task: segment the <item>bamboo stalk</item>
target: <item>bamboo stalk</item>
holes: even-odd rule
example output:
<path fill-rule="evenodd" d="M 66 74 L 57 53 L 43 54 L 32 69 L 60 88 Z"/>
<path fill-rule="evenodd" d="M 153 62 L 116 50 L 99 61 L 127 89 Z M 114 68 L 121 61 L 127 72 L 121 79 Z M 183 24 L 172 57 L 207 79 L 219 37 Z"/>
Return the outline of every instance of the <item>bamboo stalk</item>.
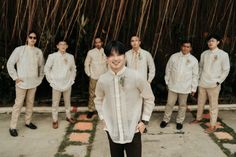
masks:
<path fill-rule="evenodd" d="M 97 34 L 99 26 L 100 26 L 101 20 L 105 10 L 105 5 L 106 7 L 107 0 L 103 0 L 101 4 L 101 9 L 99 19 L 96 26 L 92 40 L 91 45 L 93 45 L 93 42 Z"/>
<path fill-rule="evenodd" d="M 166 5 L 164 15 L 162 21 L 162 22 L 160 30 L 160 34 L 158 35 L 157 42 L 154 52 L 154 56 L 153 54 L 154 58 L 155 58 L 159 44 L 162 33 L 163 28 L 166 16 L 169 4 L 170 0 L 168 0 L 166 3 Z"/>
<path fill-rule="evenodd" d="M 43 24 L 42 31 L 40 32 L 42 32 L 39 38 L 39 45 L 41 42 L 42 36 L 45 29 L 45 28 L 49 14 L 49 11 L 51 3 L 52 0 L 49 0 L 46 6 L 47 6 L 47 9 L 46 13 Z"/>

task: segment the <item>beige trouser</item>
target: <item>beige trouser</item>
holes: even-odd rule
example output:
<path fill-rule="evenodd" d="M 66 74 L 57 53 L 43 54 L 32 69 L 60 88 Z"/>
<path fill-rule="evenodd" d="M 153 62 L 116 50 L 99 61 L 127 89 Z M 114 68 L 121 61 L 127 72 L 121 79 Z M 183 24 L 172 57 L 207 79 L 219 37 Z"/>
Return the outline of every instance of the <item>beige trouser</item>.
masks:
<path fill-rule="evenodd" d="M 177 123 L 181 123 L 182 124 L 185 118 L 185 116 L 187 105 L 187 100 L 188 94 L 184 94 L 176 93 L 172 91 L 169 90 L 168 93 L 167 104 L 166 104 L 164 116 L 163 121 L 167 122 L 168 123 L 170 121 L 173 109 L 173 108 L 175 105 L 178 98 L 179 105 L 179 108 L 177 117 L 176 121 Z"/>
<path fill-rule="evenodd" d="M 10 124 L 10 128 L 12 129 L 16 129 L 18 118 L 20 114 L 22 106 L 23 106 L 24 102 L 25 99 L 26 103 L 25 118 L 25 123 L 28 124 L 31 122 L 33 110 L 35 94 L 36 92 L 36 88 L 28 89 L 23 89 L 16 86 L 15 88 L 16 94 L 15 103 L 13 107 L 11 120 Z"/>
<path fill-rule="evenodd" d="M 197 118 L 195 119 L 200 120 L 202 119 L 203 109 L 204 111 L 204 106 L 208 97 L 209 101 L 209 105 L 210 115 L 210 122 L 211 126 L 215 126 L 217 121 L 218 111 L 218 99 L 221 88 L 221 86 L 216 86 L 218 87 L 211 88 L 207 88 L 199 87 L 198 98 L 198 103 Z"/>
<path fill-rule="evenodd" d="M 69 88 L 69 89 L 63 92 L 53 89 L 52 94 L 52 117 L 54 122 L 58 121 L 58 110 L 61 97 L 62 93 L 63 94 L 65 109 L 66 113 L 66 117 L 71 118 L 70 110 L 71 104 L 70 95 L 71 97 L 71 88 Z"/>
<path fill-rule="evenodd" d="M 95 97 L 95 91 L 97 80 L 95 80 L 91 78 L 90 77 L 89 88 L 89 95 L 88 108 L 90 112 L 92 112 L 96 110 L 95 107 L 94 101 Z"/>

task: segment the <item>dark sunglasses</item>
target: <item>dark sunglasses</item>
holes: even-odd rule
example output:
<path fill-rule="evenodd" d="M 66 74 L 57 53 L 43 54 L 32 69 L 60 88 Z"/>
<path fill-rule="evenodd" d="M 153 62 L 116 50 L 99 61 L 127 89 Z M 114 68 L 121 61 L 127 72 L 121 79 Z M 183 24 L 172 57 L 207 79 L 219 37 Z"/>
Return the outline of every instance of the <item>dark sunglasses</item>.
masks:
<path fill-rule="evenodd" d="M 29 39 L 38 39 L 35 37 L 29 36 Z"/>

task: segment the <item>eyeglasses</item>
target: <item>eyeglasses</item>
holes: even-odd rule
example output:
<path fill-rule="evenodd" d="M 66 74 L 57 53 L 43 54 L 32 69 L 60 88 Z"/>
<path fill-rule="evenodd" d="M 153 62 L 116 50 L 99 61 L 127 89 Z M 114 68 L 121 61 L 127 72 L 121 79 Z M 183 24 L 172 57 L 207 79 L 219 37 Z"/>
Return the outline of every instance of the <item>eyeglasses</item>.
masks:
<path fill-rule="evenodd" d="M 31 36 L 29 36 L 29 39 L 35 39 L 36 40 L 38 38 Z"/>

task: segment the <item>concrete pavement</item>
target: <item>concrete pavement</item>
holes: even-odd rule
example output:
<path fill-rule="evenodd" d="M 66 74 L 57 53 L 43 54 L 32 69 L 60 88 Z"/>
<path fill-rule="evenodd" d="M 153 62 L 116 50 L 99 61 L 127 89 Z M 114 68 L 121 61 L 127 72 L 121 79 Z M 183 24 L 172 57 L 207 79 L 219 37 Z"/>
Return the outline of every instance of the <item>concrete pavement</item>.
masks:
<path fill-rule="evenodd" d="M 68 126 L 68 122 L 64 118 L 64 113 L 59 115 L 59 129 L 53 129 L 51 125 L 52 120 L 51 118 L 51 114 L 33 114 L 33 120 L 32 122 L 38 126 L 38 129 L 32 130 L 24 126 L 24 113 L 19 118 L 18 127 L 18 131 L 19 137 L 11 137 L 8 130 L 10 121 L 10 114 L 0 114 L 0 157 L 43 157 L 41 156 L 48 157 L 53 157 L 57 153 L 59 145 L 60 145 L 65 133 L 66 127 Z"/>
<path fill-rule="evenodd" d="M 164 113 L 153 113 L 152 117 L 149 124 L 148 133 L 142 136 L 143 146 L 143 157 L 227 157 L 213 140 L 209 136 L 208 134 L 204 133 L 203 129 L 198 125 L 187 124 L 193 120 L 192 113 L 187 113 L 186 119 L 184 127 L 180 132 L 175 129 L 176 126 L 173 118 L 171 122 L 166 128 L 162 129 L 159 127 L 160 121 Z M 109 157 L 109 152 L 108 141 L 106 135 L 102 129 L 100 122 L 97 127 L 97 131 L 95 136 L 95 140 L 92 148 L 91 157 Z M 177 117 L 174 113 L 172 117 Z"/>
<path fill-rule="evenodd" d="M 11 114 L 0 114 L 0 157 L 54 157 L 56 153 L 58 157 L 66 157 L 70 156 L 79 157 L 89 157 L 87 151 L 91 150 L 90 157 L 110 157 L 108 141 L 105 133 L 100 122 L 98 122 L 95 137 L 95 139 L 91 133 L 91 138 L 88 143 L 81 144 L 80 141 L 76 142 L 69 142 L 63 137 L 67 134 L 70 139 L 71 135 L 82 135 L 86 133 L 90 133 L 89 129 L 90 121 L 86 119 L 86 115 L 84 113 L 79 115 L 78 119 L 79 121 L 76 125 L 71 127 L 82 131 L 76 131 L 68 132 L 68 123 L 65 119 L 65 113 L 59 113 L 59 129 L 52 129 L 51 124 L 51 113 L 33 113 L 33 122 L 38 126 L 38 130 L 30 130 L 24 126 L 24 114 L 21 114 L 18 124 L 18 130 L 19 136 L 15 138 L 10 136 L 8 131 Z M 142 135 L 143 147 L 143 157 L 228 157 L 223 151 L 209 135 L 204 132 L 203 128 L 199 125 L 188 124 L 194 119 L 191 113 L 187 111 L 184 127 L 180 132 L 175 129 L 175 121 L 176 113 L 173 114 L 171 122 L 166 128 L 162 129 L 159 126 L 161 120 L 164 112 L 154 112 L 149 123 L 148 133 Z M 236 111 L 220 111 L 219 115 L 223 122 L 234 130 L 234 134 L 231 134 L 234 138 L 232 142 L 226 140 L 222 145 L 226 148 L 233 154 L 236 152 L 236 140 L 235 136 L 236 126 Z M 58 149 L 60 145 L 63 145 L 63 141 L 67 141 L 69 145 L 65 148 L 65 152 L 61 153 L 58 153 Z M 76 136 L 77 140 L 81 140 L 80 136 Z"/>

